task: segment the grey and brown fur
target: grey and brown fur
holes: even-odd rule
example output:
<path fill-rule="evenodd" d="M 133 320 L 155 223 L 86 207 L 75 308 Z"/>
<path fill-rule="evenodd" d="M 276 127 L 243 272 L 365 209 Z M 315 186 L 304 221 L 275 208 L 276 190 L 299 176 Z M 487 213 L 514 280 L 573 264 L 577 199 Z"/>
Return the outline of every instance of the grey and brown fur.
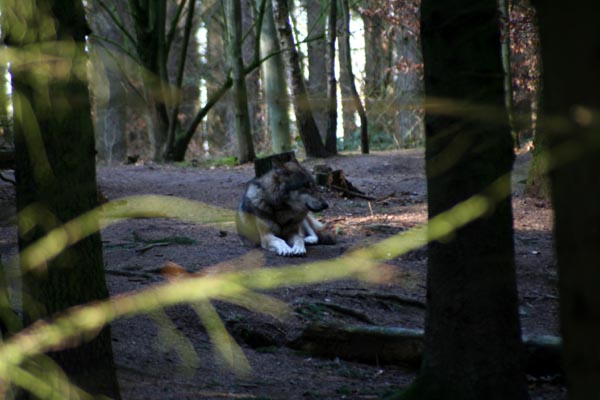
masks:
<path fill-rule="evenodd" d="M 324 231 L 324 225 L 311 215 L 309 211 L 318 212 L 325 209 L 329 206 L 319 195 L 313 177 L 295 160 L 284 163 L 275 163 L 273 169 L 264 175 L 249 182 L 241 201 L 236 216 L 236 224 L 237 230 L 245 243 L 249 245 L 259 245 L 282 256 L 301 256 L 306 254 L 305 244 L 314 244 L 318 243 L 331 244 L 335 242 L 334 238 Z"/>

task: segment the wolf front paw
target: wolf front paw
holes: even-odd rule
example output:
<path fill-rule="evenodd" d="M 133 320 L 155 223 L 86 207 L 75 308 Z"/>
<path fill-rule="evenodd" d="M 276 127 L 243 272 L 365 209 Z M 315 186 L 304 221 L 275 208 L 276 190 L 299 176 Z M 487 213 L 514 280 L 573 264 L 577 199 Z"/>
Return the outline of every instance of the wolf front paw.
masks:
<path fill-rule="evenodd" d="M 317 244 L 319 240 L 318 236 L 314 235 L 310 235 L 303 238 L 304 243 L 309 244 Z"/>
<path fill-rule="evenodd" d="M 306 249 L 303 242 L 300 244 L 295 244 L 291 249 L 294 256 L 302 256 L 306 255 Z"/>

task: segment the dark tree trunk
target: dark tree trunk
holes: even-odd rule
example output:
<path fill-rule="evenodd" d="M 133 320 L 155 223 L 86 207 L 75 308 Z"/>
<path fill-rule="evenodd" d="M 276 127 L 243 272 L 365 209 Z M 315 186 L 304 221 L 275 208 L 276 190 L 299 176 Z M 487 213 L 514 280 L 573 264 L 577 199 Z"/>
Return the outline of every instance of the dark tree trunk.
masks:
<path fill-rule="evenodd" d="M 337 84 L 335 72 L 335 56 L 337 25 L 337 0 L 329 0 L 329 8 L 327 32 L 327 46 L 326 50 L 327 70 L 327 105 L 326 109 L 327 113 L 327 121 L 325 139 L 325 146 L 328 152 L 332 154 L 337 154 Z"/>
<path fill-rule="evenodd" d="M 598 382 L 600 378 L 600 348 L 597 340 L 600 335 L 600 271 L 598 267 L 600 258 L 600 157 L 598 116 L 600 83 L 598 71 L 600 64 L 600 27 L 596 21 L 600 6 L 599 2 L 579 0 L 565 8 L 548 1 L 541 0 L 533 2 L 538 11 L 543 72 L 543 92 L 540 134 L 546 136 L 549 148 L 551 191 L 555 214 L 554 231 L 559 274 L 561 332 L 563 337 L 564 363 L 570 400 L 598 399 Z"/>
<path fill-rule="evenodd" d="M 164 148 L 167 142 L 169 123 L 169 117 L 166 104 L 169 96 L 167 86 L 168 82 L 167 69 L 167 47 L 165 30 L 166 10 L 166 0 L 147 1 L 143 0 L 129 0 L 130 7 L 136 34 L 136 51 L 142 66 L 146 69 L 142 73 L 144 84 L 144 94 L 149 107 L 150 121 L 150 136 L 153 143 L 153 156 L 157 161 L 162 158 Z"/>
<path fill-rule="evenodd" d="M 188 50 L 193 24 L 195 5 L 196 1 L 190 0 L 188 7 L 187 14 L 177 68 L 177 72 L 175 80 L 175 89 L 177 92 L 172 95 L 172 105 L 168 128 L 167 139 L 163 155 L 164 161 L 174 161 L 176 137 L 180 126 L 178 117 L 180 106 L 183 100 L 183 79 Z"/>
<path fill-rule="evenodd" d="M 233 111 L 235 115 L 234 124 L 235 131 L 238 143 L 238 159 L 239 163 L 251 162 L 255 159 L 255 155 L 249 116 L 248 109 L 248 99 L 245 79 L 244 64 L 242 53 L 242 17 L 241 0 L 229 0 L 227 5 L 228 9 L 229 32 L 230 36 L 229 44 L 230 48 L 229 53 L 232 70 L 233 86 L 232 84 L 233 107 Z"/>
<path fill-rule="evenodd" d="M 479 107 L 504 110 L 503 81 L 496 0 L 457 0 L 445 2 L 424 0 L 422 4 L 422 24 L 426 94 L 431 101 L 445 99 L 437 108 L 429 107 L 426 117 L 426 164 L 429 218 L 433 218 L 456 204 L 482 192 L 501 177 L 505 180 L 501 190 L 506 191 L 496 202 L 486 215 L 458 229 L 444 241 L 432 242 L 428 248 L 427 307 L 425 327 L 425 349 L 421 375 L 414 387 L 418 398 L 433 399 L 528 399 L 527 388 L 522 366 L 522 352 L 514 260 L 512 214 L 510 196 L 510 173 L 513 161 L 512 142 L 506 114 L 482 115 Z"/>
<path fill-rule="evenodd" d="M 22 250 L 46 234 L 49 230 L 97 206 L 94 138 L 86 73 L 85 37 L 88 33 L 82 2 L 39 0 L 35 3 L 37 15 L 18 15 L 20 22 L 27 24 L 28 35 L 10 35 L 16 42 L 8 43 L 15 46 L 42 45 L 38 68 L 24 67 L 15 62 L 12 69 L 15 116 L 16 189 L 19 218 L 19 248 Z M 30 266 L 22 259 L 25 319 L 28 324 L 73 306 L 107 298 L 108 293 L 103 273 L 103 261 L 100 234 L 93 234 L 64 251 L 45 265 Z M 86 390 L 119 399 L 119 392 L 113 363 L 110 330 L 107 326 L 94 338 L 80 347 L 56 353 L 52 355 L 69 376 Z M 48 80 L 40 79 L 36 71 L 61 72 Z M 46 30 L 43 34 L 36 29 L 46 26 L 56 27 L 55 36 L 49 37 Z M 39 215 L 52 217 L 31 221 L 26 219 Z M 74 43 L 74 47 L 65 48 L 63 43 Z M 35 224 L 31 230 L 24 230 L 31 222 Z M 17 8 L 21 13 L 26 8 Z"/>
<path fill-rule="evenodd" d="M 298 130 L 306 151 L 307 157 L 327 157 L 329 155 L 323 143 L 317 126 L 313 116 L 308 94 L 300 66 L 299 57 L 295 44 L 289 19 L 289 12 L 287 4 L 287 0 L 272 0 L 273 12 L 281 49 L 284 53 L 284 57 L 290 77 L 292 97 Z"/>

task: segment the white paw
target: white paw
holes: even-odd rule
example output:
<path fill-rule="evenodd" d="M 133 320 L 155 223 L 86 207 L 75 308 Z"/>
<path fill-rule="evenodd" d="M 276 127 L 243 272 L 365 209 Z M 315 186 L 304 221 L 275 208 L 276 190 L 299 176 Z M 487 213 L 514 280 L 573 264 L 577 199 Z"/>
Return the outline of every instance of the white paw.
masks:
<path fill-rule="evenodd" d="M 281 256 L 290 256 L 294 255 L 292 249 L 285 241 L 281 239 L 276 237 L 272 237 L 267 243 L 262 246 L 266 249 L 273 251 L 277 254 Z"/>
<path fill-rule="evenodd" d="M 317 244 L 318 240 L 318 237 L 315 235 L 310 235 L 303 238 L 304 243 L 309 244 Z"/>
<path fill-rule="evenodd" d="M 296 243 L 291 249 L 294 256 L 301 256 L 306 255 L 306 249 L 303 242 L 299 242 L 301 243 Z"/>

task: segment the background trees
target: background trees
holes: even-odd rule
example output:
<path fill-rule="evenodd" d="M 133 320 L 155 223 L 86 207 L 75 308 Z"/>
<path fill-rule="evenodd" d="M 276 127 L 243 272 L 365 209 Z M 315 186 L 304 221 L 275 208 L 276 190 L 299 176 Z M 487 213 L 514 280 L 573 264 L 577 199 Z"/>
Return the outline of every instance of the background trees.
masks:
<path fill-rule="evenodd" d="M 239 156 L 249 150 L 246 144 L 239 145 L 239 137 L 233 124 L 231 103 L 237 98 L 228 94 L 233 85 L 229 75 L 228 51 L 230 42 L 227 26 L 235 26 L 223 7 L 197 0 L 179 0 L 175 2 L 163 2 L 95 0 L 87 3 L 94 47 L 98 62 L 94 64 L 99 78 L 94 89 L 95 114 L 102 159 L 121 162 L 129 155 L 147 159 L 181 161 L 186 157 L 198 159 L 231 155 Z M 333 90 L 326 91 L 325 35 L 332 32 L 332 26 L 326 26 L 331 5 L 336 4 L 338 30 L 334 35 L 340 40 L 329 64 L 338 65 L 340 76 L 333 88 L 340 87 L 343 129 L 330 129 L 329 153 L 333 153 L 338 143 L 346 149 L 358 148 L 362 129 L 362 147 L 366 146 L 367 113 L 362 113 L 363 122 L 356 124 L 363 100 L 356 102 L 363 92 L 375 97 L 383 97 L 390 77 L 390 66 L 399 59 L 392 47 L 380 45 L 388 42 L 389 34 L 382 27 L 389 22 L 385 17 L 403 8 L 403 4 L 371 1 L 343 6 L 337 2 L 306 2 L 304 9 L 299 2 L 290 16 L 294 43 L 298 54 L 303 80 L 309 96 L 300 110 L 310 110 L 318 129 L 312 129 L 325 142 L 327 126 L 324 117 L 330 106 Z M 285 54 L 275 47 L 269 55 L 264 48 L 259 61 L 253 37 L 267 37 L 272 16 L 272 0 L 241 1 L 242 45 L 246 85 L 252 85 L 248 104 L 253 145 L 258 152 L 271 152 L 274 148 L 291 148 L 293 143 L 281 145 L 273 141 L 274 125 L 289 125 L 282 118 L 288 118 L 290 109 L 283 104 L 282 113 L 273 108 L 273 95 L 266 95 L 273 87 L 269 82 L 277 81 L 280 92 L 276 98 L 285 98 L 282 93 L 293 93 L 292 86 L 281 85 L 281 67 L 272 67 Z M 314 150 L 306 128 L 298 129 L 292 124 L 289 136 L 300 138 L 293 144 L 297 149 L 326 155 L 320 150 Z M 392 130 L 379 129 L 374 141 L 375 149 L 405 145 Z M 389 108 L 379 107 L 382 103 L 371 101 L 372 118 L 380 125 L 394 119 Z M 378 29 L 367 29 L 369 43 L 362 49 L 363 24 L 359 14 Z M 112 125 L 120 134 L 112 136 L 103 127 Z M 351 41 L 351 52 L 345 50 L 345 36 Z M 348 73 L 353 64 L 358 67 L 352 79 Z M 407 25 L 418 18 L 408 12 Z M 259 81 L 258 66 L 262 63 L 264 67 Z M 355 80 L 358 85 L 353 96 L 352 84 Z M 343 9 L 349 13 L 349 18 L 344 18 Z M 368 67 L 364 76 L 362 64 Z M 301 117 L 299 126 L 306 124 Z M 371 63 L 376 58 L 382 62 Z"/>

